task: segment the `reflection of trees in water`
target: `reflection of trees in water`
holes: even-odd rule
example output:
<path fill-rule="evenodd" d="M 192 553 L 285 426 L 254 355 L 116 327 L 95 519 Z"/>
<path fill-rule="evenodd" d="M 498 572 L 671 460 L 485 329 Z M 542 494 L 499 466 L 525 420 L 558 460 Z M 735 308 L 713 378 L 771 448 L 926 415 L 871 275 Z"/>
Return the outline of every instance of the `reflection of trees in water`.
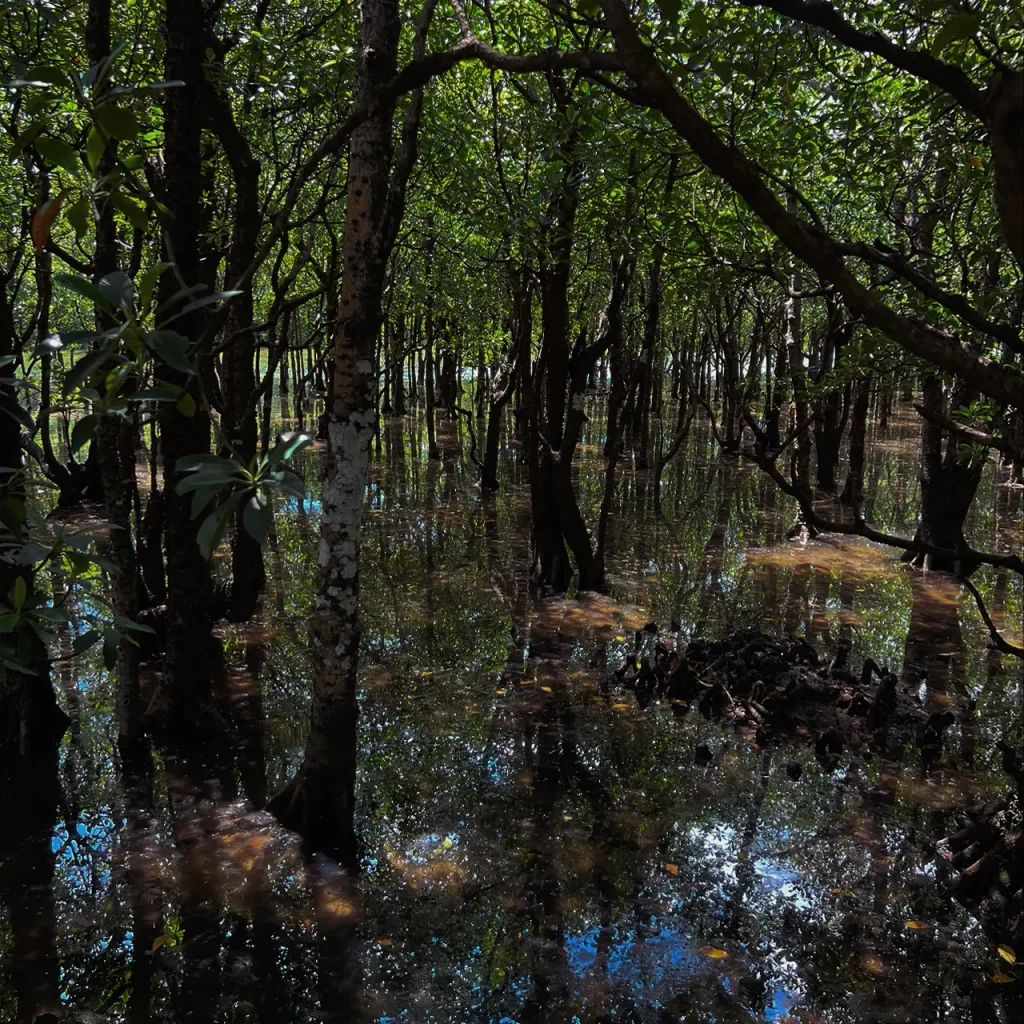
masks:
<path fill-rule="evenodd" d="M 959 611 L 962 598 L 962 588 L 947 579 L 908 569 L 907 576 L 911 592 L 910 619 L 906 639 L 902 677 L 904 684 L 915 688 L 923 681 L 927 690 L 927 711 L 946 706 L 951 696 L 965 697 L 966 648 L 961 628 Z"/>
<path fill-rule="evenodd" d="M 0 869 L 0 898 L 5 906 L 10 937 L 3 959 L 4 992 L 13 996 L 14 1014 L 10 1019 L 20 1024 L 31 1024 L 38 1019 L 55 1021 L 61 1014 L 60 983 L 55 938 L 56 917 L 53 887 L 55 856 L 52 839 L 57 821 L 60 788 L 55 745 L 47 749 L 40 743 L 29 752 L 20 753 L 16 744 L 6 743 L 0 751 Z M 0 1008 L 10 998 L 0 996 Z"/>
<path fill-rule="evenodd" d="M 209 751 L 194 763 L 175 753 L 156 766 L 157 807 L 153 808 L 152 756 L 121 766 L 125 827 L 118 839 L 128 867 L 111 881 L 133 933 L 118 965 L 129 1022 L 141 1022 L 173 994 L 176 1018 L 198 1020 L 247 1002 L 261 1022 L 290 1021 L 306 1006 L 338 1022 L 374 1015 L 358 993 L 376 987 L 385 1010 L 428 1006 L 439 1017 L 487 1021 L 527 1008 L 528 1019 L 643 1019 L 630 986 L 657 959 L 659 929 L 701 942 L 719 937 L 723 902 L 728 916 L 724 938 L 751 933 L 746 955 L 659 983 L 666 1003 L 699 1019 L 749 1019 L 740 1004 L 727 1002 L 719 968 L 734 982 L 745 969 L 769 971 L 766 949 L 807 971 L 810 1011 L 828 1013 L 854 988 L 872 984 L 889 1001 L 867 1006 L 880 1014 L 932 1013 L 954 1006 L 960 967 L 944 967 L 904 930 L 902 917 L 917 913 L 963 937 L 932 881 L 909 883 L 925 862 L 904 835 L 939 833 L 911 789 L 891 803 L 866 797 L 864 777 L 825 782 L 810 770 L 799 785 L 780 778 L 781 752 L 752 757 L 741 740 L 703 773 L 691 768 L 692 744 L 708 738 L 708 723 L 635 711 L 628 693 L 603 700 L 566 679 L 567 647 L 552 654 L 547 698 L 526 687 L 497 699 L 488 658 L 505 650 L 511 624 L 526 635 L 538 610 L 527 598 L 523 495 L 512 486 L 474 505 L 458 467 L 407 457 L 408 424 L 386 427 L 378 507 L 367 529 L 364 616 L 372 652 L 362 695 L 364 722 L 319 723 L 320 743 L 359 752 L 364 772 L 360 825 L 372 853 L 456 821 L 469 872 L 429 893 L 407 889 L 397 873 L 379 872 L 359 880 L 325 862 L 275 869 L 273 854 L 242 853 L 259 833 L 245 817 L 266 800 L 266 765 L 294 764 L 300 728 L 293 710 L 305 696 L 300 619 L 286 616 L 309 575 L 313 508 L 277 518 L 270 610 L 283 635 L 238 643 L 226 690 L 235 733 L 228 751 Z M 714 636 L 723 621 L 805 631 L 823 645 L 827 635 L 866 642 L 853 616 L 874 610 L 885 620 L 871 628 L 905 648 L 908 681 L 925 665 L 934 695 L 998 691 L 1007 678 L 999 654 L 968 661 L 975 620 L 928 577 L 908 575 L 908 586 L 859 592 L 863 563 L 808 560 L 796 549 L 737 572 L 730 545 L 779 544 L 783 519 L 774 486 L 730 464 L 681 458 L 664 478 L 673 521 L 653 523 L 641 477 L 624 474 L 613 557 L 637 603 L 660 601 Z M 28 1007 L 58 994 L 47 858 L 57 807 L 33 796 L 39 887 L 15 915 L 5 886 L 13 957 Z M 808 885 L 808 907 L 770 902 L 758 866 L 789 828 L 823 834 L 805 858 L 784 858 Z M 87 723 L 95 708 L 83 699 L 84 721 L 63 762 L 73 816 L 78 813 L 95 758 L 110 756 Z M 406 938 L 406 960 L 385 961 L 362 942 L 376 936 Z M 1013 606 L 1013 585 L 996 576 L 990 592 L 993 615 Z M 601 671 L 601 645 L 582 643 L 570 667 Z M 162 868 L 171 847 L 160 838 L 169 819 L 176 840 L 181 882 Z M 175 916 L 185 932 L 181 949 L 152 945 Z M 594 957 L 583 969 L 573 961 L 574 944 L 585 931 Z M 115 954 L 82 951 L 99 979 Z M 655 581 L 645 579 L 648 561 L 684 567 Z M 978 1020 L 991 1019 L 982 985 L 972 986 Z M 730 835 L 728 851 L 702 845 L 715 832 Z M 830 885 L 851 886 L 857 898 L 828 899 Z M 841 616 L 830 623 L 823 613 L 836 592 Z M 870 957 L 884 963 L 884 979 L 863 968 Z M 438 678 L 413 687 L 420 669 L 436 669 Z M 3 821 L 16 820 L 25 808 L 8 802 Z M 60 680 L 69 699 L 79 691 L 65 673 Z M 910 606 L 910 637 L 896 625 Z M 721 885 L 724 862 L 734 865 L 735 878 Z M 961 731 L 963 764 L 974 741 Z M 5 884 L 18 864 L 4 856 Z M 408 968 L 412 952 L 430 968 Z M 678 881 L 660 866 L 677 861 Z M 248 865 L 238 889 L 236 865 Z M 920 988 L 905 982 L 917 969 Z"/>

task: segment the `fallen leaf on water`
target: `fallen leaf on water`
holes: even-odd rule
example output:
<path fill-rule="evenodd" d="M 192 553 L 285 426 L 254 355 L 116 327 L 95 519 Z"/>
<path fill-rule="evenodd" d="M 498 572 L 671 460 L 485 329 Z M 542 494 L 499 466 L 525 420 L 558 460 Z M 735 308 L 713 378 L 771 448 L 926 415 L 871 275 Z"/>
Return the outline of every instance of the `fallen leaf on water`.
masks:
<path fill-rule="evenodd" d="M 729 955 L 726 950 L 720 948 L 709 946 L 707 946 L 702 948 L 701 952 L 710 959 L 723 959 L 728 957 Z"/>
<path fill-rule="evenodd" d="M 616 642 L 623 642 L 625 638 L 621 635 L 616 635 L 614 638 Z"/>
<path fill-rule="evenodd" d="M 447 849 L 451 848 L 453 846 L 453 842 L 450 838 L 446 837 L 442 842 L 442 846 Z"/>
<path fill-rule="evenodd" d="M 908 920 L 904 922 L 906 928 L 912 930 L 920 930 L 929 927 L 923 922 L 915 920 Z"/>
<path fill-rule="evenodd" d="M 1012 948 L 1007 945 L 1002 944 L 997 947 L 997 951 L 1000 957 L 1010 964 L 1016 964 L 1017 960 L 1015 952 Z"/>
<path fill-rule="evenodd" d="M 498 689 L 494 691 L 495 695 L 502 696 L 506 694 L 506 690 L 504 689 Z"/>
<path fill-rule="evenodd" d="M 677 876 L 679 872 L 678 865 L 671 863 L 665 863 L 664 866 L 667 871 L 673 876 Z"/>
<path fill-rule="evenodd" d="M 1000 973 L 995 973 L 989 976 L 989 980 L 994 983 L 1003 984 L 1011 983 L 1013 979 L 1007 974 L 999 972 Z"/>
<path fill-rule="evenodd" d="M 420 678 L 424 679 L 432 677 L 434 673 L 432 670 L 424 670 L 419 673 Z"/>
<path fill-rule="evenodd" d="M 521 679 L 519 682 L 520 685 L 532 685 L 533 680 L 529 679 Z"/>
<path fill-rule="evenodd" d="M 552 688 L 549 686 L 541 686 L 541 689 L 543 692 L 550 693 L 552 692 Z"/>
<path fill-rule="evenodd" d="M 881 976 L 885 974 L 885 968 L 882 962 L 878 957 L 872 956 L 867 956 L 862 961 L 863 968 L 870 973 L 877 976 Z"/>
<path fill-rule="evenodd" d="M 612 708 L 616 710 L 625 710 L 629 707 L 628 703 L 612 703 Z"/>

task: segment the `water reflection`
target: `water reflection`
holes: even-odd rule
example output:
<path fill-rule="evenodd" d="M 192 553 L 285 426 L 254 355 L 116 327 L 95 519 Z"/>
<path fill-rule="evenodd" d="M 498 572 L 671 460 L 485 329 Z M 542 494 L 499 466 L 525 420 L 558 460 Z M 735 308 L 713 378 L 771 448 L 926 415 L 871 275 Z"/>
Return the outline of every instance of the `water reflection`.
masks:
<path fill-rule="evenodd" d="M 992 746 L 1020 707 L 1019 668 L 990 650 L 974 605 L 955 585 L 909 571 L 888 552 L 850 538 L 785 543 L 795 510 L 757 471 L 715 455 L 706 425 L 696 422 L 684 456 L 665 473 L 659 517 L 645 475 L 625 464 L 613 524 L 610 597 L 534 602 L 526 579 L 529 509 L 514 448 L 503 471 L 508 486 L 487 498 L 474 488 L 460 422 L 437 424 L 444 461 L 426 460 L 423 429 L 409 421 L 386 425 L 371 487 L 363 577 L 364 630 L 356 814 L 362 854 L 357 875 L 313 857 L 262 808 L 295 772 L 305 740 L 309 688 L 304 629 L 315 578 L 315 451 L 308 462 L 311 497 L 278 515 L 268 557 L 272 580 L 258 621 L 224 629 L 226 670 L 217 698 L 232 735 L 220 748 L 116 751 L 110 680 L 96 665 L 59 678 L 75 721 L 56 765 L 40 766 L 31 787 L 4 786 L 3 887 L 3 1015 L 21 1023 L 48 1009 L 129 1021 L 468 1021 L 1011 1020 L 1015 986 L 988 981 L 1000 965 L 992 943 L 946 892 L 929 843 L 949 831 L 952 807 L 1006 790 Z M 606 684 L 607 665 L 634 651 L 652 619 L 666 644 L 746 626 L 805 634 L 827 653 L 846 641 L 856 664 L 868 654 L 891 667 L 932 706 L 953 708 L 957 717 L 941 760 L 925 766 L 917 752 L 848 755 L 828 774 L 800 746 L 762 750 L 730 729 Z M 875 520 L 911 533 L 915 495 L 912 425 L 895 414 L 868 468 Z M 987 480 L 971 527 L 979 545 L 1020 545 L 1021 496 Z M 1022 610 L 1019 580 L 982 572 L 977 580 L 999 622 L 1011 631 Z M 583 511 L 595 522 L 602 464 L 590 437 L 579 467 Z"/>

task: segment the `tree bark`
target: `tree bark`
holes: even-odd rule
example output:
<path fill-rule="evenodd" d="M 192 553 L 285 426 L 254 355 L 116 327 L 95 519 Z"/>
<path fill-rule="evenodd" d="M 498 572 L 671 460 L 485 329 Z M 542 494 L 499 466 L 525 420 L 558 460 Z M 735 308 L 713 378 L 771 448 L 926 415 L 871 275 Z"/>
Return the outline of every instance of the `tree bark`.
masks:
<path fill-rule="evenodd" d="M 145 715 L 149 724 L 166 729 L 192 729 L 210 710 L 209 688 L 212 660 L 211 591 L 208 566 L 195 541 L 199 523 L 191 519 L 191 497 L 176 494 L 174 488 L 180 478 L 176 464 L 186 456 L 210 451 L 210 420 L 203 406 L 196 379 L 165 365 L 158 368 L 161 379 L 184 387 L 197 407 L 191 417 L 178 409 L 175 403 L 163 402 L 158 416 L 164 472 L 164 518 L 167 581 L 166 648 L 164 672 Z M 200 282 L 199 227 L 202 217 L 201 121 L 196 115 L 201 108 L 204 92 L 202 60 L 205 48 L 204 7 L 202 0 L 168 0 L 166 10 L 165 78 L 185 83 L 164 93 L 164 168 L 162 201 L 171 213 L 163 226 L 166 261 L 176 265 L 160 277 L 159 301 L 169 301 L 180 289 L 179 277 L 188 287 Z M 198 339 L 201 325 L 199 316 L 192 312 L 176 319 L 174 329 L 191 341 Z"/>

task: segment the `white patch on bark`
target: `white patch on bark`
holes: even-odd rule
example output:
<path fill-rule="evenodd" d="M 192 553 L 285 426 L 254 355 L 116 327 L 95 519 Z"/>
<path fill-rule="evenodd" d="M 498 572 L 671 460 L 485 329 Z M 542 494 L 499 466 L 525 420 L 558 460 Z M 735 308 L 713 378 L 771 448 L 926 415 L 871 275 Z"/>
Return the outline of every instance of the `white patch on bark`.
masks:
<path fill-rule="evenodd" d="M 361 528 L 373 417 L 372 411 L 354 414 L 341 421 L 331 421 L 328 428 L 330 461 L 322 489 L 320 538 L 318 553 L 320 579 L 316 603 L 318 611 L 333 609 L 344 614 L 355 615 L 357 599 L 353 585 L 358 571 Z"/>

